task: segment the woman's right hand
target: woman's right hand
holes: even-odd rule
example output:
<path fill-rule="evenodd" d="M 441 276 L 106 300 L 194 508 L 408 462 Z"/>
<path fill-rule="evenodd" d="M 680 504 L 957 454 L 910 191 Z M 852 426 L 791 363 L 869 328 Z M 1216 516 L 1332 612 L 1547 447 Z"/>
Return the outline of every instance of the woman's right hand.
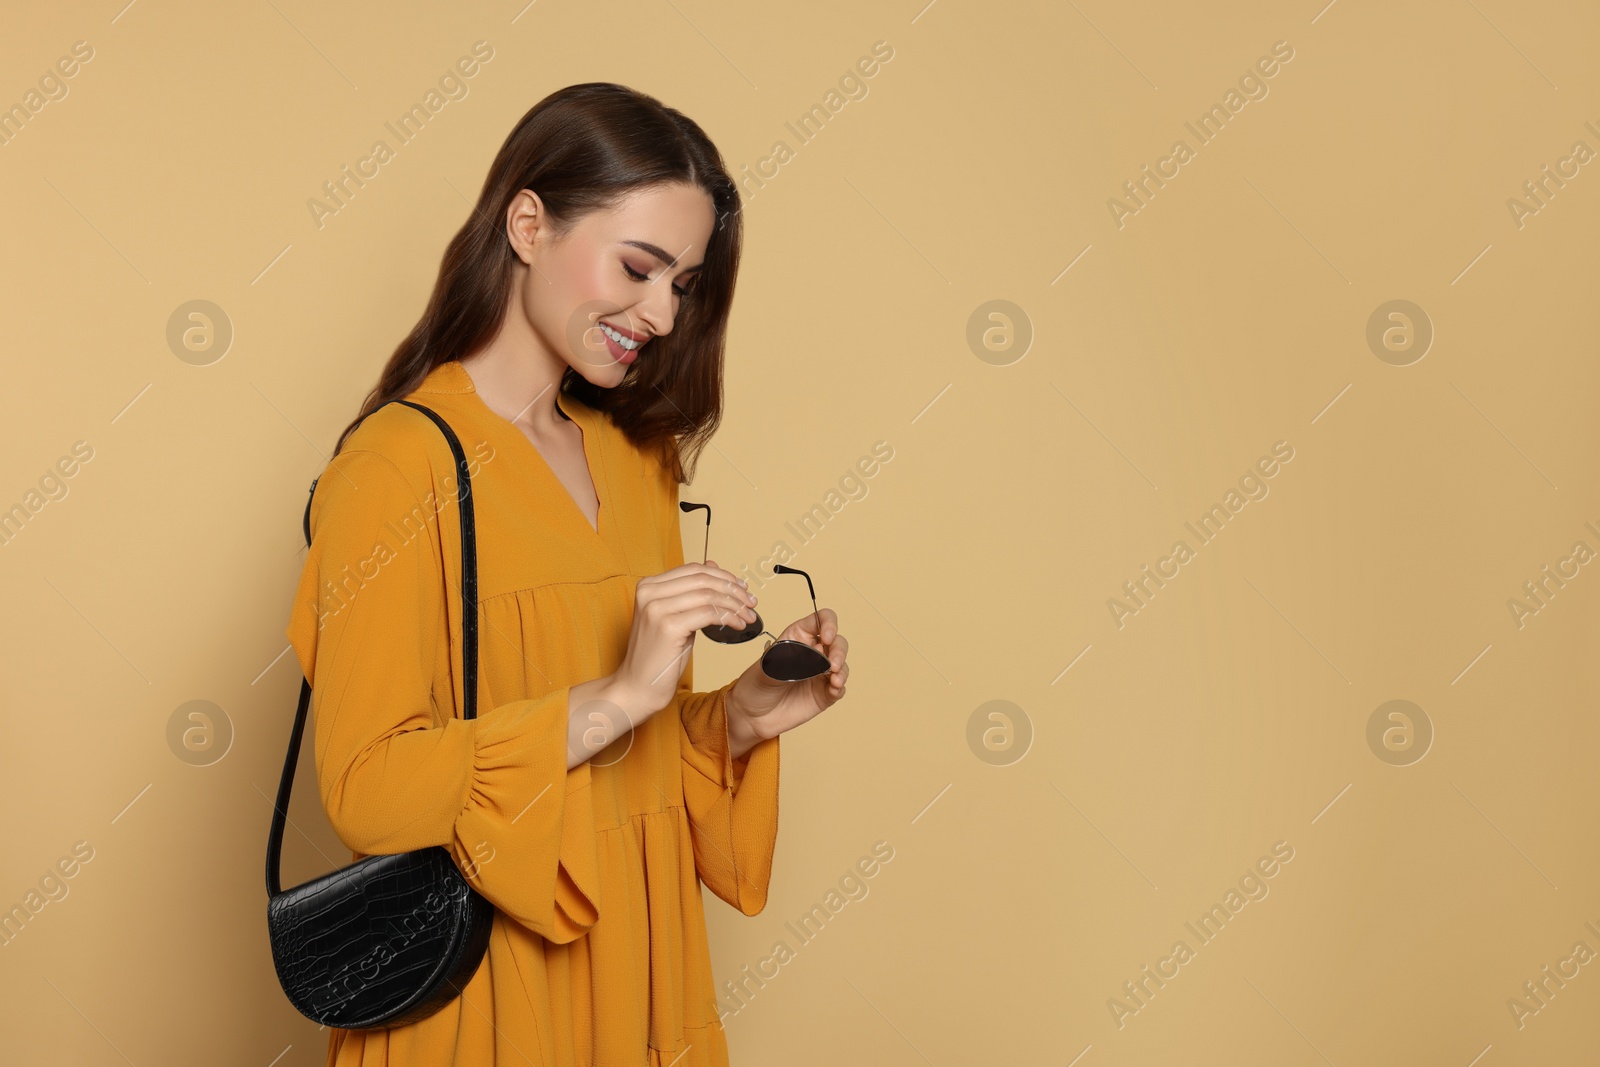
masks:
<path fill-rule="evenodd" d="M 697 631 L 714 623 L 740 628 L 754 622 L 756 598 L 738 576 L 710 562 L 688 563 L 655 576 L 641 578 L 636 588 L 634 610 L 627 648 L 621 664 L 612 675 L 620 700 L 628 714 L 642 720 L 670 705 L 690 656 Z"/>

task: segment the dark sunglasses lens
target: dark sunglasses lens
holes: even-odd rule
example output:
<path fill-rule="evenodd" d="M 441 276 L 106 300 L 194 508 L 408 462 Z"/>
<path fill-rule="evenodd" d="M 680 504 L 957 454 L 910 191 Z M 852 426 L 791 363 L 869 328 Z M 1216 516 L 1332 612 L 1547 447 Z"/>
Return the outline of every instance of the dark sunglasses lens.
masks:
<path fill-rule="evenodd" d="M 827 657 L 817 649 L 794 640 L 782 640 L 771 645 L 762 657 L 761 664 L 765 673 L 776 680 L 787 681 L 800 681 L 820 675 L 829 669 L 830 663 Z"/>
<path fill-rule="evenodd" d="M 715 642 L 727 644 L 743 643 L 754 638 L 763 632 L 765 624 L 757 612 L 756 619 L 742 628 L 728 625 L 712 624 L 702 627 L 700 632 Z"/>

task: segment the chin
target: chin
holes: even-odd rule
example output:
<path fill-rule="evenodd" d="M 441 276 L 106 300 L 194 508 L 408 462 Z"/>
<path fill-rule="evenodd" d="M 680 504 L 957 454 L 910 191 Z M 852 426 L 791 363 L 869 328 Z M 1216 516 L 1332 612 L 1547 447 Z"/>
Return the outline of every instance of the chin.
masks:
<path fill-rule="evenodd" d="M 616 387 L 624 380 L 628 367 L 613 362 L 608 366 L 600 367 L 580 361 L 572 365 L 579 375 L 588 383 L 598 388 L 607 389 Z"/>

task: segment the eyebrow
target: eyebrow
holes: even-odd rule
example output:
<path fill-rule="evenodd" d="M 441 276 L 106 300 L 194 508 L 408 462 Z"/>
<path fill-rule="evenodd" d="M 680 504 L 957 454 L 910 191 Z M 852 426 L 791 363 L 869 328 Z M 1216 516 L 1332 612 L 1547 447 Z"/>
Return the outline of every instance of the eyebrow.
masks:
<path fill-rule="evenodd" d="M 638 248 L 650 254 L 665 264 L 670 265 L 674 262 L 674 257 L 658 246 L 648 242 L 633 240 L 628 240 L 620 243 Z M 689 273 L 701 270 L 704 265 L 703 263 L 683 268 L 683 273 Z"/>

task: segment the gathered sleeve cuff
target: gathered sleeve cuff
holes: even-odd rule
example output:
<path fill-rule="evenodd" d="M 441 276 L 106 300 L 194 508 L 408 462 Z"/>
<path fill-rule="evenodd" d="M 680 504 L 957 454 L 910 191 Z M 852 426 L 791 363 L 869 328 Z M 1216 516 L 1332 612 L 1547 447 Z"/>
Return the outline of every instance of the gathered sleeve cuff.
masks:
<path fill-rule="evenodd" d="M 509 702 L 478 718 L 462 807 L 454 820 L 451 849 L 470 884 L 509 916 L 550 941 L 567 944 L 586 933 L 598 919 L 599 862 L 589 762 L 567 770 L 568 686 L 538 698 Z"/>
<path fill-rule="evenodd" d="M 761 913 L 766 903 L 778 828 L 779 770 L 779 737 L 760 742 L 740 759 L 731 759 L 727 727 L 727 699 L 732 683 L 710 692 L 689 692 L 686 684 L 678 693 L 684 797 L 690 824 L 697 871 L 702 881 L 720 898 L 749 917 Z"/>
<path fill-rule="evenodd" d="M 549 940 L 568 943 L 598 921 L 599 865 L 588 763 L 567 770 L 569 687 L 484 710 L 471 720 L 459 718 L 458 634 L 460 549 L 454 493 L 419 492 L 387 455 L 358 449 L 336 455 L 318 481 L 311 511 L 312 539 L 286 633 L 313 688 L 314 750 L 320 796 L 333 830 L 358 857 L 445 846 L 472 886 L 503 912 Z M 450 644 L 452 668 L 435 688 L 435 666 L 441 640 Z"/>

